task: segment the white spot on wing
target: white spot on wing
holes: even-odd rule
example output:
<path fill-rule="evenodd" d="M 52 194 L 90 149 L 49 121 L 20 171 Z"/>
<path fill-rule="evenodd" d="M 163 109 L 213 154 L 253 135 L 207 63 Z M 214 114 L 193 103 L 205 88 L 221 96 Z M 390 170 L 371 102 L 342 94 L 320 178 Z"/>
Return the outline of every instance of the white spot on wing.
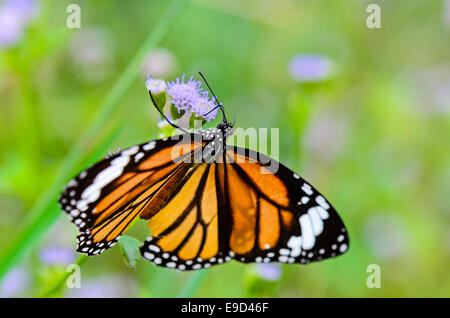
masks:
<path fill-rule="evenodd" d="M 130 148 L 123 151 L 122 151 L 121 155 L 124 156 L 129 156 L 134 154 L 138 152 L 139 148 L 139 146 L 134 146 Z"/>
<path fill-rule="evenodd" d="M 154 149 L 156 145 L 156 141 L 150 141 L 150 142 L 144 145 L 143 148 L 143 149 L 147 151 L 150 150 Z"/>
<path fill-rule="evenodd" d="M 324 224 L 323 226 L 323 222 L 321 218 L 316 210 L 316 207 L 315 207 L 308 209 L 308 213 L 311 219 L 314 235 L 317 236 L 321 234 L 323 230 Z"/>
<path fill-rule="evenodd" d="M 316 200 L 316 201 L 320 206 L 326 210 L 329 209 L 330 206 L 329 205 L 326 201 L 323 196 L 319 195 L 318 195 L 315 200 Z"/>
<path fill-rule="evenodd" d="M 302 187 L 302 190 L 308 195 L 312 195 L 313 193 L 312 189 L 310 185 L 306 183 L 304 183 Z"/>
<path fill-rule="evenodd" d="M 122 174 L 124 168 L 129 161 L 129 156 L 121 156 L 111 161 L 111 166 L 110 166 L 98 174 L 95 179 L 93 183 L 82 192 L 81 198 L 84 199 L 90 203 L 90 199 L 94 198 L 98 198 L 100 194 L 95 192 L 100 192 L 101 189 L 118 177 Z"/>
<path fill-rule="evenodd" d="M 303 240 L 302 247 L 307 250 L 312 248 L 314 246 L 315 242 L 315 237 L 314 235 L 310 217 L 309 218 L 309 214 L 305 214 L 301 216 L 300 216 L 299 220 L 301 227 Z"/>

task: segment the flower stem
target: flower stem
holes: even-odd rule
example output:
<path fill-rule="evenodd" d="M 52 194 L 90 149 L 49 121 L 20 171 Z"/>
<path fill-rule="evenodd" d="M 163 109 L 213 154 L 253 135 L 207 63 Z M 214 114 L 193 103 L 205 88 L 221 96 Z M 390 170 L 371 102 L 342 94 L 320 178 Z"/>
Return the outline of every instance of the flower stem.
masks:
<path fill-rule="evenodd" d="M 56 294 L 63 288 L 64 284 L 67 280 L 67 278 L 73 273 L 69 272 L 65 272 L 65 273 L 61 275 L 61 277 L 57 280 L 53 286 L 47 289 L 38 296 L 41 298 L 47 298 L 51 297 Z M 83 254 L 79 256 L 75 263 L 76 265 L 80 266 L 87 260 L 88 256 Z"/>

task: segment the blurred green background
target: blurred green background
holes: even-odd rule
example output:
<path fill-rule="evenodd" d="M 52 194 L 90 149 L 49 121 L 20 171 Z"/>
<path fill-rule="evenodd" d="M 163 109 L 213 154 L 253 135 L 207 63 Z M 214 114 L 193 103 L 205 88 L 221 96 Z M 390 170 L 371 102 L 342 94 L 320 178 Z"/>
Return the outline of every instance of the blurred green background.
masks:
<path fill-rule="evenodd" d="M 450 120 L 450 1 L 373 0 L 243 1 L 196 0 L 188 1 L 77 1 L 81 9 L 81 28 L 68 29 L 66 8 L 72 1 L 0 0 L 0 297 L 40 296 L 63 297 L 179 297 L 450 297 Z M 66 265 L 76 262 L 75 245 L 76 229 L 56 204 L 62 186 L 82 169 L 113 151 L 158 137 L 158 117 L 151 105 L 144 84 L 147 73 L 170 81 L 183 74 L 194 75 L 202 70 L 231 117 L 236 114 L 238 127 L 280 127 L 280 161 L 307 179 L 332 202 L 347 226 L 351 242 L 349 251 L 343 256 L 306 266 L 288 265 L 266 268 L 234 262 L 198 272 L 179 272 L 153 266 L 141 259 L 134 270 L 127 268 L 118 245 L 99 256 L 80 260 L 82 277 L 80 290 L 65 288 Z M 381 29 L 368 29 L 366 6 L 375 2 L 381 6 Z M 381 270 L 381 288 L 367 288 L 369 264 L 378 264 Z M 140 224 L 129 234 L 145 238 L 145 224 Z M 314 77 L 315 68 L 319 62 L 320 77 Z M 304 66 L 305 57 L 316 62 Z"/>

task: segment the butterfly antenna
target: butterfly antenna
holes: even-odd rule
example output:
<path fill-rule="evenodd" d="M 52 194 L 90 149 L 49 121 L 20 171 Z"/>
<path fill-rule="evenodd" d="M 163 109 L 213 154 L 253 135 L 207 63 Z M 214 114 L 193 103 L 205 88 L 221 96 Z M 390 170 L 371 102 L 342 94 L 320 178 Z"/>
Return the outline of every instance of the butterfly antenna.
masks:
<path fill-rule="evenodd" d="M 215 95 L 207 81 L 201 72 L 199 72 L 200 75 L 207 86 L 209 90 L 213 96 L 215 100 L 218 104 L 218 105 L 210 111 L 211 113 L 215 108 L 220 107 L 223 117 L 223 121 L 226 122 L 227 122 L 225 112 L 222 103 L 220 103 L 220 102 Z M 208 113 L 209 115 L 209 112 Z"/>
<path fill-rule="evenodd" d="M 156 104 L 156 103 L 150 90 L 149 89 L 149 94 L 153 104 L 163 118 L 173 127 L 182 131 L 186 133 L 188 133 L 188 131 L 181 127 L 180 127 L 169 120 L 167 117 L 160 109 Z"/>

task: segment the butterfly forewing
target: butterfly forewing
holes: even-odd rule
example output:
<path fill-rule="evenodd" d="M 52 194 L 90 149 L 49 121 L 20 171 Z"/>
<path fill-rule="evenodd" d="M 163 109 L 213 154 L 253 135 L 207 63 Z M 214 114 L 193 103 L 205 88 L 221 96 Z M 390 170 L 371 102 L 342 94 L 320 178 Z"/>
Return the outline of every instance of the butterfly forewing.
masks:
<path fill-rule="evenodd" d="M 166 186 L 170 188 L 170 180 L 179 176 L 179 171 L 186 171 L 183 159 L 190 155 L 202 145 L 193 141 L 181 142 L 174 138 L 170 139 L 151 141 L 143 144 L 131 147 L 109 158 L 104 159 L 81 173 L 69 182 L 62 194 L 59 201 L 64 211 L 72 216 L 72 221 L 80 230 L 77 251 L 91 255 L 100 253 L 105 249 L 111 247 L 134 220 L 143 213 L 147 215 L 151 215 L 151 206 L 156 207 L 160 204 L 158 200 L 154 204 L 150 204 L 157 194 Z"/>

